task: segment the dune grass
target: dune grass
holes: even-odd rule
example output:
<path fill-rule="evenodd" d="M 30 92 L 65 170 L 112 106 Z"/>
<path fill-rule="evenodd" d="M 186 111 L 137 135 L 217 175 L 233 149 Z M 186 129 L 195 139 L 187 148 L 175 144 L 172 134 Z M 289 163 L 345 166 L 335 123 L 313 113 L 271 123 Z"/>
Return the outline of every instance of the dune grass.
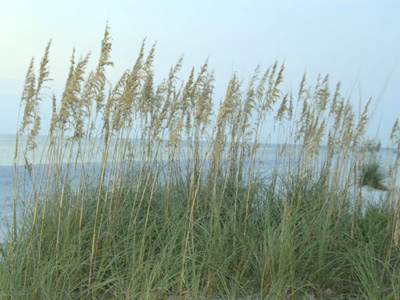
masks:
<path fill-rule="evenodd" d="M 385 177 L 381 170 L 381 167 L 377 161 L 369 161 L 371 162 L 366 162 L 363 166 L 362 164 L 360 179 L 360 184 L 363 186 L 367 186 L 380 190 L 387 190 L 387 189 L 382 181 L 386 178 Z"/>
<path fill-rule="evenodd" d="M 328 77 L 319 77 L 314 85 L 308 86 L 304 74 L 298 91 L 285 93 L 280 90 L 285 66 L 274 63 L 263 73 L 258 67 L 246 86 L 234 73 L 218 108 L 214 107 L 213 92 L 214 79 L 207 62 L 184 81 L 178 78 L 182 60 L 173 66 L 165 80 L 156 86 L 153 73 L 154 45 L 146 55 L 144 43 L 132 69 L 124 72 L 115 86 L 107 87 L 106 68 L 112 66 L 110 35 L 107 26 L 101 46 L 101 53 L 96 70 L 85 75 L 89 56 L 76 60 L 73 55 L 65 89 L 60 102 L 53 96 L 53 114 L 44 150 L 38 154 L 36 140 L 41 125 L 40 104 L 45 98 L 43 90 L 49 80 L 49 42 L 36 77 L 32 61 L 27 73 L 21 104 L 23 111 L 21 126 L 16 135 L 14 213 L 8 243 L 4 245 L 0 262 L 0 297 L 10 299 L 324 299 L 335 297 L 339 299 L 400 299 L 399 199 L 393 187 L 379 203 L 363 205 L 359 180 L 365 156 L 364 136 L 369 117 L 367 103 L 363 111 L 357 112 L 340 94 L 340 85 L 330 94 Z M 262 164 L 268 150 L 268 136 L 273 130 L 280 133 L 272 171 L 264 172 Z M 398 149 L 390 182 L 395 183 L 400 152 Z M 396 122 L 392 134 L 393 142 L 400 147 L 399 130 Z M 17 168 L 25 163 L 24 171 Z"/>
<path fill-rule="evenodd" d="M 373 141 L 366 141 L 366 149 L 368 153 L 366 158 L 361 166 L 360 174 L 360 178 L 359 182 L 361 186 L 366 186 L 379 190 L 387 191 L 387 188 L 384 183 L 385 179 L 385 175 L 383 172 L 381 164 L 377 156 L 379 152 L 380 148 L 380 144 Z"/>

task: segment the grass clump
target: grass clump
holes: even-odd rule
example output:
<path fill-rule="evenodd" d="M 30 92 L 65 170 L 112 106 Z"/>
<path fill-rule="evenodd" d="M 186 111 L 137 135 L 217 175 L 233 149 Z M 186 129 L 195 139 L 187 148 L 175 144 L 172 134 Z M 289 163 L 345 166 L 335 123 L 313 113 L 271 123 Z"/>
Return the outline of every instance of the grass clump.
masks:
<path fill-rule="evenodd" d="M 366 163 L 361 167 L 360 181 L 360 185 L 363 186 L 367 186 L 380 190 L 387 190 L 387 188 L 384 184 L 383 182 L 385 178 L 384 174 L 382 173 L 381 168 L 379 162 L 375 161 L 371 161 Z"/>
<path fill-rule="evenodd" d="M 381 143 L 372 140 L 368 140 L 365 144 L 364 150 L 367 156 L 366 160 L 362 163 L 360 173 L 360 180 L 359 182 L 361 186 L 367 186 L 379 190 L 386 191 L 387 187 L 384 184 L 385 176 L 382 170 L 381 165 L 377 157 L 377 156 L 380 151 Z"/>
<path fill-rule="evenodd" d="M 360 151 L 368 118 L 368 101 L 362 113 L 356 114 L 350 104 L 340 96 L 340 83 L 332 95 L 329 91 L 329 76 L 319 77 L 314 85 L 308 86 L 304 75 L 297 93 L 281 92 L 285 65 L 273 64 L 263 72 L 257 67 L 247 86 L 234 74 L 228 84 L 225 96 L 217 109 L 213 107 L 213 72 L 209 71 L 208 61 L 184 81 L 176 77 L 182 66 L 182 59 L 173 65 L 167 77 L 157 85 L 153 75 L 154 45 L 146 55 L 144 42 L 132 68 L 124 72 L 116 85 L 106 89 L 106 68 L 112 66 L 109 30 L 107 26 L 101 46 L 101 54 L 95 71 L 85 75 L 89 56 L 76 60 L 73 53 L 65 89 L 59 102 L 52 95 L 53 111 L 49 132 L 41 146 L 36 137 L 41 124 L 39 105 L 45 98 L 41 91 L 48 78 L 49 47 L 47 46 L 36 81 L 32 62 L 29 68 L 21 102 L 24 110 L 22 125 L 16 136 L 13 225 L 0 259 L 0 295 L 7 298 L 34 299 L 304 299 L 329 295 L 340 298 L 373 297 L 381 299 L 399 298 L 399 203 L 395 193 L 389 195 L 382 206 L 362 207 L 357 171 L 364 158 Z M 268 139 L 272 130 L 280 132 L 280 142 L 273 154 L 269 154 Z M 400 129 L 395 125 L 392 135 L 397 146 Z M 394 180 L 399 155 L 391 168 Z M 272 158 L 265 167 L 263 159 Z"/>

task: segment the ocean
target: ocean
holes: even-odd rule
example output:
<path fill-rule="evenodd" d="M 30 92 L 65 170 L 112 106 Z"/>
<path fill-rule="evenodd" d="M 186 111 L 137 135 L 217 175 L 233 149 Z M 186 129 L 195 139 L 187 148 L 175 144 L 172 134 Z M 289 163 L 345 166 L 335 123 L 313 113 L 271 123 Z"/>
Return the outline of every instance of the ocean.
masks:
<path fill-rule="evenodd" d="M 3 241 L 12 222 L 13 209 L 14 185 L 14 178 L 15 168 L 17 168 L 19 174 L 24 174 L 25 162 L 22 154 L 23 150 L 20 149 L 20 153 L 17 159 L 15 159 L 15 154 L 16 136 L 11 134 L 0 134 L 0 242 Z M 40 167 L 39 163 L 42 152 L 46 153 L 48 141 L 45 136 L 38 136 L 35 140 L 37 147 L 34 152 L 29 151 L 28 155 L 29 161 L 38 171 Z M 17 181 L 17 188 L 19 195 L 18 202 L 21 207 L 23 201 L 20 199 L 23 192 L 29 194 L 31 184 L 30 186 L 29 176 L 25 183 L 25 185 L 22 185 L 21 180 Z M 101 148 L 97 144 L 91 160 L 94 169 L 96 169 L 96 162 L 101 162 Z M 82 158 L 83 161 L 87 161 L 87 154 L 83 153 Z M 73 147 L 73 152 L 74 156 L 77 152 L 77 147 Z M 25 140 L 22 138 L 20 145 L 25 145 Z M 17 211 L 21 212 L 21 208 L 17 206 Z M 67 158 L 66 156 L 63 162 L 66 162 Z"/>
<path fill-rule="evenodd" d="M 7 226 L 6 225 L 12 221 L 12 210 L 13 189 L 13 178 L 14 168 L 13 164 L 15 143 L 15 135 L 0 135 L 0 242 L 4 239 L 6 232 Z"/>
<path fill-rule="evenodd" d="M 4 240 L 7 234 L 7 231 L 12 221 L 14 186 L 14 175 L 15 139 L 15 135 L 0 134 L 0 242 Z M 261 168 L 260 173 L 267 177 L 278 167 L 282 167 L 282 172 L 284 169 L 284 165 L 276 159 L 276 153 L 278 149 L 279 145 L 264 145 L 258 150 L 257 155 Z M 388 167 L 394 162 L 396 155 L 394 149 L 388 148 L 384 148 L 379 153 L 378 158 L 385 172 L 388 171 Z M 46 138 L 40 135 L 36 140 L 38 148 L 33 155 L 30 156 L 31 161 L 39 162 L 41 152 L 46 149 Z M 98 164 L 96 168 L 96 163 L 101 161 L 101 145 L 96 145 L 97 152 L 94 152 L 90 160 L 94 171 L 98 170 Z M 363 188 L 364 194 L 378 202 L 383 192 L 371 189 Z M 16 165 L 20 170 L 24 170 L 24 160 L 20 156 Z M 322 159 L 325 153 L 322 148 L 316 160 Z M 85 153 L 81 153 L 84 162 L 87 158 Z M 397 176 L 396 186 L 400 186 L 399 177 Z M 294 152 L 301 148 L 297 146 L 293 146 Z M 167 159 L 166 153 L 161 159 Z M 22 187 L 18 187 L 20 196 Z M 182 156 L 181 161 L 186 160 Z M 140 161 L 140 154 L 137 159 Z M 22 207 L 18 207 L 19 212 Z M 28 182 L 28 191 L 29 189 L 29 180 Z M 20 200 L 18 203 L 24 202 Z M 77 153 L 75 148 L 74 153 Z"/>

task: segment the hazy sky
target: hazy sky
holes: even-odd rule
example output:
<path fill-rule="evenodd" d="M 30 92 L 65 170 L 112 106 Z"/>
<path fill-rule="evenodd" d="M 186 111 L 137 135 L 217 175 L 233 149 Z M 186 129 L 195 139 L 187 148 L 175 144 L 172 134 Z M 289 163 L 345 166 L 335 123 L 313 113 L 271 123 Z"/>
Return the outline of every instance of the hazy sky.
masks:
<path fill-rule="evenodd" d="M 276 60 L 286 62 L 285 89 L 297 90 L 303 73 L 307 71 L 309 83 L 313 83 L 318 75 L 329 73 L 332 87 L 340 80 L 342 84 L 342 95 L 351 97 L 356 108 L 364 104 L 370 96 L 375 100 L 381 98 L 370 128 L 370 135 L 378 131 L 382 141 L 386 143 L 395 119 L 400 116 L 400 0 L 263 0 L 228 0 L 188 0 L 106 1 L 64 0 L 8 1 L 0 0 L 0 133 L 15 133 L 19 104 L 23 83 L 30 60 L 34 56 L 38 67 L 45 45 L 51 38 L 50 63 L 51 79 L 49 94 L 53 92 L 59 96 L 65 83 L 73 47 L 80 56 L 92 51 L 91 67 L 95 66 L 107 19 L 111 28 L 113 43 L 112 58 L 116 66 L 109 71 L 110 78 L 114 79 L 120 76 L 124 70 L 131 68 L 137 56 L 142 40 L 147 37 L 148 48 L 157 41 L 155 68 L 156 75 L 161 78 L 167 75 L 170 66 L 184 54 L 184 67 L 181 74 L 184 79 L 192 66 L 199 68 L 208 56 L 216 77 L 215 101 L 219 101 L 233 71 L 246 81 L 258 63 L 263 70 Z M 50 107 L 50 99 L 43 103 L 44 118 Z M 388 82 L 382 97 L 380 95 L 389 77 Z"/>

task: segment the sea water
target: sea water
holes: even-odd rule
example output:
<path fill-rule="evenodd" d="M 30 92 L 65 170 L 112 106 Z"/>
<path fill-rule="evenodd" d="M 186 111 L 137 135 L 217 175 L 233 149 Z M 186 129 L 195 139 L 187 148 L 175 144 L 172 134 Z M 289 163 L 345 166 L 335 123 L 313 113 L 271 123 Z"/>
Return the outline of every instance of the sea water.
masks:
<path fill-rule="evenodd" d="M 15 142 L 15 135 L 0 135 L 0 241 L 3 240 L 6 233 L 7 224 L 12 220 L 12 211 L 13 184 L 13 177 L 14 169 L 13 165 Z"/>
<path fill-rule="evenodd" d="M 35 138 L 35 142 L 36 146 L 35 150 L 28 150 L 25 154 L 26 137 L 20 137 L 18 142 L 19 148 L 16 150 L 16 135 L 6 134 L 0 134 L 0 242 L 4 240 L 7 235 L 7 231 L 11 228 L 13 214 L 14 198 L 18 194 L 16 209 L 17 214 L 20 215 L 24 208 L 26 198 L 29 198 L 32 185 L 28 169 L 31 168 L 39 174 L 44 165 L 42 161 L 42 154 L 46 154 L 49 148 L 49 139 L 45 136 L 39 136 Z M 91 159 L 91 170 L 94 172 L 99 169 L 102 153 L 99 141 L 92 146 Z M 70 149 L 73 157 L 79 154 L 81 162 L 87 162 L 89 153 L 82 153 L 78 151 L 78 146 L 74 144 L 71 148 L 63 149 L 67 153 Z M 68 159 L 68 155 L 64 155 L 61 161 L 64 168 Z M 18 180 L 14 179 L 16 174 L 19 176 Z"/>
<path fill-rule="evenodd" d="M 25 198 L 29 198 L 31 186 L 29 174 L 25 159 L 26 156 L 33 169 L 39 174 L 42 167 L 41 158 L 42 153 L 47 153 L 49 141 L 45 136 L 39 136 L 34 139 L 37 147 L 34 151 L 29 150 L 25 157 L 24 152 L 24 148 L 26 144 L 26 138 L 19 136 L 19 149 L 16 148 L 16 135 L 11 135 L 0 134 L 0 242 L 5 240 L 8 231 L 11 227 L 13 215 L 14 197 L 15 196 L 17 205 L 16 210 L 18 220 L 21 216 L 21 212 L 25 210 L 27 204 Z M 80 154 L 79 163 L 90 161 L 91 174 L 99 173 L 104 147 L 99 140 L 87 148 L 94 149 L 89 160 L 88 153 L 80 153 L 78 150 L 79 147 L 74 144 L 71 149 L 72 157 Z M 257 158 L 260 162 L 260 167 L 266 170 L 272 169 L 275 158 L 276 147 L 272 145 L 266 147 L 259 153 Z M 181 157 L 176 158 L 181 161 L 181 168 L 184 169 L 186 164 L 186 150 L 183 142 Z M 161 155 L 159 156 L 162 161 L 168 162 L 168 155 L 164 148 L 159 149 Z M 134 159 L 141 163 L 142 153 L 136 149 L 135 154 L 137 155 Z M 66 163 L 68 159 L 68 155 L 64 155 L 61 163 Z M 80 170 L 80 164 L 78 164 L 74 174 L 79 174 Z M 19 177 L 17 181 L 14 177 L 17 173 Z M 137 145 L 141 142 L 137 141 L 132 143 Z M 64 149 L 68 154 L 70 149 Z M 205 145 L 201 148 L 205 150 Z M 18 149 L 18 155 L 15 154 Z M 80 148 L 84 148 L 82 144 Z M 113 148 L 114 144 L 110 147 Z"/>
<path fill-rule="evenodd" d="M 26 181 L 20 180 L 14 181 L 15 170 L 19 174 L 23 174 L 27 175 L 23 150 L 19 149 L 19 156 L 15 156 L 16 148 L 16 139 L 15 135 L 8 135 L 0 134 L 0 242 L 4 240 L 12 222 L 14 191 L 18 191 L 17 211 L 20 212 L 24 209 L 21 206 L 24 202 L 21 195 L 29 195 L 29 176 Z M 285 154 L 280 159 L 277 153 L 282 146 L 267 144 L 260 147 L 256 155 L 257 167 L 260 167 L 259 171 L 268 181 L 268 177 L 272 176 L 272 172 L 277 170 L 284 174 L 285 170 L 285 163 L 289 163 L 293 165 L 293 161 L 290 162 L 284 161 Z M 41 169 L 40 160 L 42 152 L 46 153 L 48 142 L 45 136 L 40 136 L 35 139 L 38 148 L 34 152 L 29 151 L 28 155 L 30 163 L 33 163 L 37 171 Z M 99 172 L 103 149 L 100 142 L 96 142 L 92 148 L 95 149 L 90 158 L 92 173 Z M 396 157 L 396 153 L 393 149 L 385 148 L 379 152 L 377 157 L 382 164 L 383 168 L 387 170 L 389 166 L 393 163 Z M 79 153 L 77 147 L 72 147 L 72 155 L 81 155 L 80 161 L 84 162 L 88 160 L 87 153 Z M 379 199 L 383 192 L 368 190 L 368 197 Z M 313 158 L 316 162 L 323 159 L 326 153 L 324 148 L 320 148 L 318 157 Z M 297 146 L 292 146 L 291 150 L 293 154 L 300 151 L 301 147 Z M 160 150 L 164 152 L 160 159 L 167 161 L 168 156 L 164 148 Z M 184 169 L 186 157 L 183 156 L 179 158 Z M 136 158 L 140 163 L 141 159 L 140 152 Z M 64 156 L 63 163 L 67 161 L 67 155 Z M 27 140 L 20 140 L 22 146 Z M 187 153 L 186 152 L 183 145 L 183 154 Z M 400 185 L 397 181 L 396 186 Z M 78 168 L 77 174 L 80 173 Z M 21 185 L 23 181 L 24 186 Z"/>

